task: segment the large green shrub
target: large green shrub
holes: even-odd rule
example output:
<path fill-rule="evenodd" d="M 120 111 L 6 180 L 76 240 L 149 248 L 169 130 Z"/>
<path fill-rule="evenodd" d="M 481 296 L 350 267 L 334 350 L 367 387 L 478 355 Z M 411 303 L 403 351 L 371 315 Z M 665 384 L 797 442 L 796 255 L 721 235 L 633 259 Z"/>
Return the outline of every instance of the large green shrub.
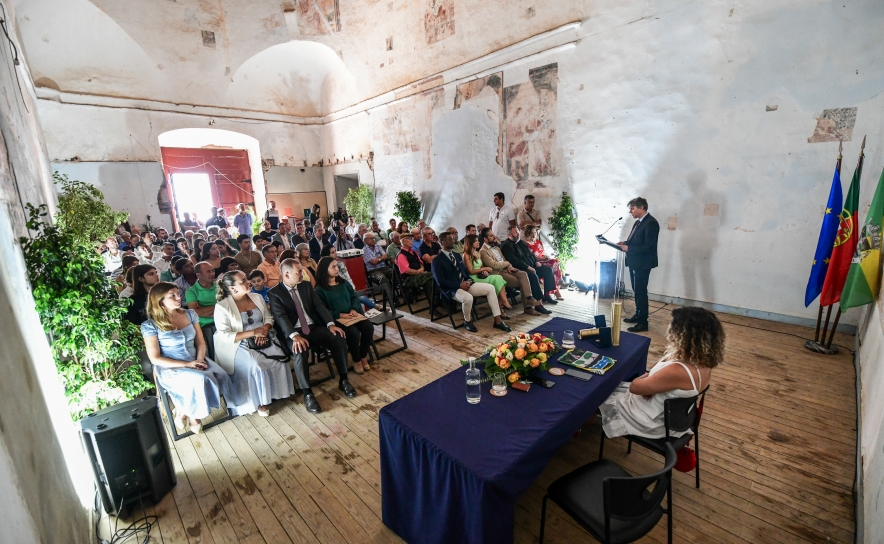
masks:
<path fill-rule="evenodd" d="M 368 225 L 372 216 L 373 208 L 373 196 L 371 189 L 368 185 L 362 184 L 356 190 L 350 188 L 344 200 L 344 205 L 349 216 L 353 217 L 356 224 L 364 224 Z"/>
<path fill-rule="evenodd" d="M 577 212 L 572 200 L 567 193 L 563 192 L 560 204 L 552 210 L 552 215 L 549 220 L 552 245 L 558 260 L 563 267 L 576 258 L 576 252 L 579 239 Z"/>
<path fill-rule="evenodd" d="M 414 191 L 402 191 L 396 193 L 395 215 L 399 217 L 401 221 L 405 221 L 410 226 L 415 226 L 422 217 L 423 207 L 421 202 Z"/>
<path fill-rule="evenodd" d="M 54 172 L 53 177 L 55 182 L 59 186 L 58 210 L 56 221 L 58 227 L 69 234 L 74 242 L 81 243 L 88 243 L 102 241 L 113 234 L 116 226 L 128 218 L 128 213 L 115 211 L 104 202 L 104 195 L 100 190 L 87 183 L 75 180 L 70 180 L 67 175 Z"/>

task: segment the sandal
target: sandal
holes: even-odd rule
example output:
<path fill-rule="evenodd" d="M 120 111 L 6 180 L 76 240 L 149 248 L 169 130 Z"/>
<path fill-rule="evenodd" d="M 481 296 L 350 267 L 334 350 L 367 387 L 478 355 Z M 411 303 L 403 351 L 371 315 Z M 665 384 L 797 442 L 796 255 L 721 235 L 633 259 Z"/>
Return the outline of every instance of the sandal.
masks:
<path fill-rule="evenodd" d="M 364 362 L 366 363 L 362 363 L 362 368 L 363 366 L 364 371 L 370 371 L 371 369 L 368 362 Z"/>
<path fill-rule="evenodd" d="M 358 362 L 354 363 L 354 371 L 358 374 L 363 374 L 364 371 L 363 366 L 361 362 Z"/>
<path fill-rule="evenodd" d="M 269 415 L 269 407 L 263 407 L 266 409 L 262 410 L 261 410 L 260 406 L 257 411 L 257 412 L 260 417 L 268 417 Z"/>
<path fill-rule="evenodd" d="M 183 414 L 181 417 L 175 416 L 174 419 L 174 424 L 177 430 L 183 432 L 187 429 L 187 416 Z"/>
<path fill-rule="evenodd" d="M 199 421 L 195 424 L 190 425 L 190 431 L 194 434 L 200 434 L 202 430 L 202 423 L 203 422 Z"/>

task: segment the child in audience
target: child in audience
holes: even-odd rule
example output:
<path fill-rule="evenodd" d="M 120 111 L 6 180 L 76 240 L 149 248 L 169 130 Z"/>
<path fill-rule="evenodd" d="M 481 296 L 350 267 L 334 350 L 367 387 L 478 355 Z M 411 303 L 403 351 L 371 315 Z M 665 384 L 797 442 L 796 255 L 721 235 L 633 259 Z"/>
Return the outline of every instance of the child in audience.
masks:
<path fill-rule="evenodd" d="M 251 291 L 262 296 L 267 304 L 269 302 L 268 292 L 271 289 L 265 285 L 265 276 L 263 272 L 256 269 L 249 274 L 248 279 L 251 284 Z"/>

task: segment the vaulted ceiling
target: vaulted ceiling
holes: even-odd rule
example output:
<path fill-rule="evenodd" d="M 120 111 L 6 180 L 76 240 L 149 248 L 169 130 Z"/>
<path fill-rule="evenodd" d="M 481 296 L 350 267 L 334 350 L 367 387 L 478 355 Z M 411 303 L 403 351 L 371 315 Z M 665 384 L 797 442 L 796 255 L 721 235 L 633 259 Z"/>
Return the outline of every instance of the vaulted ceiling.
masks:
<path fill-rule="evenodd" d="M 301 117 L 318 117 L 427 77 L 583 17 L 583 1 L 495 0 L 144 0 L 136 2 L 113 0 L 16 0 L 15 11 L 26 56 L 38 87 L 73 93 L 255 111 Z"/>

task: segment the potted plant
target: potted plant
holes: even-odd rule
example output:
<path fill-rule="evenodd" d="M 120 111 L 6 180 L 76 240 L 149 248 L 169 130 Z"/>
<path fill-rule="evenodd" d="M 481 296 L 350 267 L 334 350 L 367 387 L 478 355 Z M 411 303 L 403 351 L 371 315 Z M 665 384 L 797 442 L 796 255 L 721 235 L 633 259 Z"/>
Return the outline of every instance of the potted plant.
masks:
<path fill-rule="evenodd" d="M 401 220 L 406 222 L 411 226 L 415 226 L 422 217 L 423 206 L 420 200 L 414 191 L 401 191 L 396 193 L 395 213 Z"/>
<path fill-rule="evenodd" d="M 579 240 L 577 213 L 572 200 L 567 193 L 563 191 L 560 204 L 552 210 L 552 215 L 549 220 L 552 247 L 560 264 L 563 268 L 576 258 L 577 245 Z"/>
<path fill-rule="evenodd" d="M 350 189 L 344 200 L 344 205 L 349 216 L 353 217 L 356 224 L 368 224 L 372 216 L 373 200 L 371 189 L 368 185 L 363 184 L 356 189 Z"/>

